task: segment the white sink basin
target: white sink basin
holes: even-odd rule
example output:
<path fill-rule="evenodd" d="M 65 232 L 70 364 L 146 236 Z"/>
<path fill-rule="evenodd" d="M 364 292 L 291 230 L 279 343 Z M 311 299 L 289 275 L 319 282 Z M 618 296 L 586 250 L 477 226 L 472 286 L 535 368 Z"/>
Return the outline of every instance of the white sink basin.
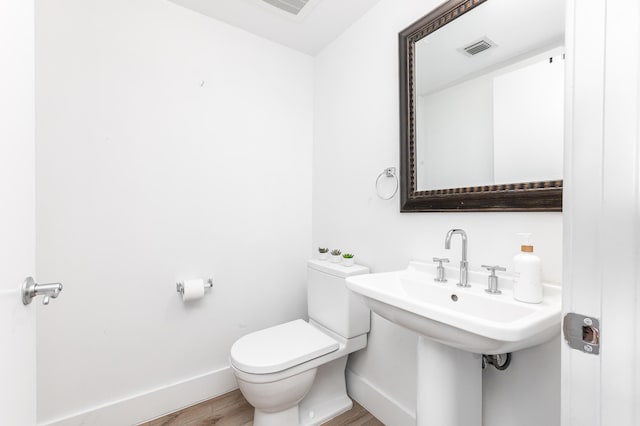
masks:
<path fill-rule="evenodd" d="M 512 296 L 513 279 L 506 276 L 500 276 L 500 289 L 503 294 L 496 295 L 486 293 L 488 273 L 469 272 L 470 288 L 457 287 L 458 268 L 446 267 L 447 283 L 434 282 L 436 265 L 412 261 L 406 270 L 355 276 L 347 278 L 347 287 L 363 298 L 372 311 L 394 323 L 403 326 L 439 343 L 468 352 L 486 354 L 501 354 L 531 347 L 549 341 L 560 332 L 561 305 L 561 293 L 559 285 L 544 284 L 544 301 L 540 304 L 528 304 L 514 300 Z"/>

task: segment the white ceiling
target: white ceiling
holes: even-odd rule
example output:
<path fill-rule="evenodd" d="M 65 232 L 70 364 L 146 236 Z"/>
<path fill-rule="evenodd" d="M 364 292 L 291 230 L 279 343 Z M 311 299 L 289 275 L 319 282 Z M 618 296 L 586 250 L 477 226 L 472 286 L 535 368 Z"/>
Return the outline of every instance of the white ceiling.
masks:
<path fill-rule="evenodd" d="M 281 44 L 307 54 L 314 55 L 331 42 L 376 4 L 380 0 L 310 0 L 298 17 L 284 12 L 260 0 L 169 0 L 175 3 Z"/>

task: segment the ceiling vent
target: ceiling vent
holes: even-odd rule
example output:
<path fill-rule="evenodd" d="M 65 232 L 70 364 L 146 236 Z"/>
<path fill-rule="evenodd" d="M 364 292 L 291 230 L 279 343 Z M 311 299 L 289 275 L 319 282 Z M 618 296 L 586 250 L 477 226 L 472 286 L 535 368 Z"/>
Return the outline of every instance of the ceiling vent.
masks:
<path fill-rule="evenodd" d="M 293 15 L 297 16 L 301 11 L 307 4 L 310 0 L 261 0 L 275 7 Z"/>
<path fill-rule="evenodd" d="M 462 48 L 458 49 L 461 52 L 470 57 L 474 56 L 491 48 L 498 46 L 488 38 L 484 37 Z"/>

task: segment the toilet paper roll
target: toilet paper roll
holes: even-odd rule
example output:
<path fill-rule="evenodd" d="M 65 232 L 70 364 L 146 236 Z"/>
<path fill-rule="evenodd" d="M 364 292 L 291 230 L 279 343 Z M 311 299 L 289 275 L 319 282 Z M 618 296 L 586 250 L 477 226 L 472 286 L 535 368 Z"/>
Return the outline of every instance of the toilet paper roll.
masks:
<path fill-rule="evenodd" d="M 186 302 L 199 299 L 203 297 L 205 288 L 203 279 L 192 279 L 190 280 L 185 280 L 183 286 L 182 300 Z"/>

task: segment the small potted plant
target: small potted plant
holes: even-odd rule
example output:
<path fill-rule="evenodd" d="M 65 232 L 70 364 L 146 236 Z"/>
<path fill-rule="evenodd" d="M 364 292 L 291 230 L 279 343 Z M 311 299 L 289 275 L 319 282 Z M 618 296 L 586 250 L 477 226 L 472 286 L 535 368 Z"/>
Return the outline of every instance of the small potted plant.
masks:
<path fill-rule="evenodd" d="M 349 253 L 345 253 L 343 254 L 342 255 L 342 261 L 343 265 L 348 267 L 353 265 L 354 263 L 354 254 Z"/>
<path fill-rule="evenodd" d="M 330 253 L 331 254 L 330 261 L 333 263 L 340 263 L 342 259 L 341 254 L 341 250 L 337 249 L 333 249 Z"/>
<path fill-rule="evenodd" d="M 322 260 L 326 260 L 328 259 L 329 249 L 327 248 L 320 247 L 318 248 L 319 254 L 319 259 Z"/>

